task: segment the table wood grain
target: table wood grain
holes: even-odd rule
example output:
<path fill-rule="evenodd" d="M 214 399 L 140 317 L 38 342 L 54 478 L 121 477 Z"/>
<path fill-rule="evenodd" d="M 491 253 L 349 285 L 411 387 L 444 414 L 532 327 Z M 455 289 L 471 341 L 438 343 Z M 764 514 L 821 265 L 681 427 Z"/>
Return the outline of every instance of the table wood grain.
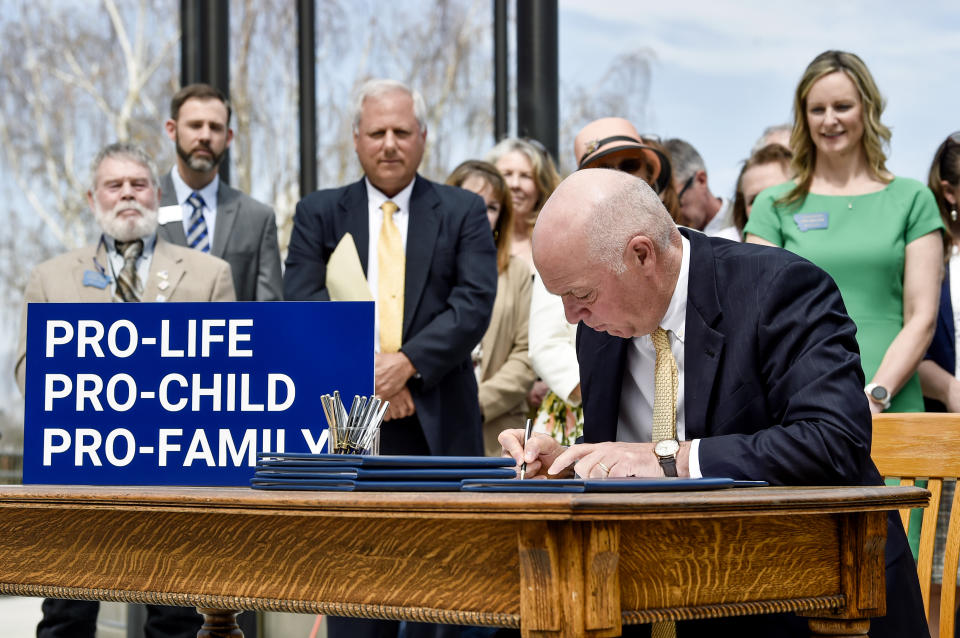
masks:
<path fill-rule="evenodd" d="M 206 621 L 200 636 L 236 636 L 235 611 L 251 609 L 520 628 L 525 637 L 618 636 L 623 624 L 792 611 L 808 615 L 813 635 L 865 635 L 869 617 L 885 613 L 883 556 L 886 510 L 927 505 L 928 491 L 912 487 L 760 488 L 691 492 L 627 494 L 360 493 L 262 491 L 238 488 L 38 486 L 4 486 L 0 488 L 0 594 L 140 602 L 198 607 Z"/>

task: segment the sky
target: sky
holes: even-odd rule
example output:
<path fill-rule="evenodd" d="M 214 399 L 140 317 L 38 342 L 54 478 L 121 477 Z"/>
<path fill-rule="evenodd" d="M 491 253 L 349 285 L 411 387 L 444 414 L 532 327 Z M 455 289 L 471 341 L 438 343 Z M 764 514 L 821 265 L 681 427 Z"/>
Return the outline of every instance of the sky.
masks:
<path fill-rule="evenodd" d="M 949 133 L 960 129 L 960 76 L 956 62 L 960 57 L 960 5 L 955 1 L 813 0 L 803 3 L 769 0 L 652 2 L 648 0 L 563 0 L 559 1 L 560 80 L 587 77 L 598 68 L 605 68 L 617 55 L 648 47 L 654 55 L 646 122 L 634 122 L 640 132 L 658 133 L 661 138 L 680 137 L 694 145 L 704 158 L 712 191 L 717 195 L 731 196 L 741 162 L 766 126 L 791 121 L 793 93 L 804 69 L 816 55 L 831 48 L 854 52 L 866 62 L 888 104 L 882 119 L 893 131 L 887 166 L 894 174 L 925 180 L 935 149 Z"/>

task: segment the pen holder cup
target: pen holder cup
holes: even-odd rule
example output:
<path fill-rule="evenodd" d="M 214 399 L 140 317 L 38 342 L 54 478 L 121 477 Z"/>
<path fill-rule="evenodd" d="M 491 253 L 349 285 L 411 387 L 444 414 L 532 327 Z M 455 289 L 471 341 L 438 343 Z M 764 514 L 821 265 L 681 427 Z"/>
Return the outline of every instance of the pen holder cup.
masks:
<path fill-rule="evenodd" d="M 329 452 L 333 454 L 380 455 L 380 427 L 373 428 L 355 427 L 330 428 Z"/>

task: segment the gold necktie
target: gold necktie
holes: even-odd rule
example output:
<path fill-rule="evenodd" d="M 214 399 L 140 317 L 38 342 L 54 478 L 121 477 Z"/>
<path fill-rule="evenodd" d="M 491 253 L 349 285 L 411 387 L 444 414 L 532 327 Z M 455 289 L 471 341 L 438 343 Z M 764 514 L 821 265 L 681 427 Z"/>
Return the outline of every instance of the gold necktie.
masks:
<path fill-rule="evenodd" d="M 399 207 L 393 202 L 388 200 L 380 206 L 383 216 L 378 243 L 378 291 L 377 300 L 380 341 L 380 351 L 386 353 L 399 351 L 401 345 L 403 317 L 405 261 L 402 239 L 398 228 L 393 219 L 393 214 Z"/>
<path fill-rule="evenodd" d="M 678 386 L 678 372 L 677 365 L 670 347 L 668 332 L 659 327 L 650 335 L 656 351 L 655 376 L 655 396 L 653 414 L 652 439 L 653 444 L 665 439 L 676 439 L 676 406 Z"/>
<path fill-rule="evenodd" d="M 659 327 L 650 335 L 656 351 L 655 376 L 655 397 L 654 401 L 652 435 L 653 443 L 666 439 L 676 438 L 676 406 L 678 386 L 678 371 L 676 361 L 670 348 L 668 332 Z M 676 638 L 676 627 L 673 621 L 652 622 L 651 631 L 651 638 Z"/>

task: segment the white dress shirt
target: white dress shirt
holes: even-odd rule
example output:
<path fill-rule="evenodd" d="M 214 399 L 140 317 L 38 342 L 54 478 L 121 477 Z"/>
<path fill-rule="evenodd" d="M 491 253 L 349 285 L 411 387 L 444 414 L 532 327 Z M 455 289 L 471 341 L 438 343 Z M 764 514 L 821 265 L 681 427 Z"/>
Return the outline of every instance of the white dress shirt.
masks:
<path fill-rule="evenodd" d="M 650 335 L 631 338 L 628 348 L 622 384 L 616 440 L 630 442 L 651 442 L 654 398 L 655 394 L 655 372 L 656 352 Z M 684 380 L 684 345 L 690 258 L 690 243 L 685 237 L 681 237 L 682 260 L 677 283 L 666 312 L 659 326 L 668 332 L 672 352 L 677 364 L 678 374 L 678 386 L 676 412 L 677 440 L 685 440 Z M 693 440 L 690 454 L 690 477 L 701 478 L 698 453 L 699 440 Z"/>
<path fill-rule="evenodd" d="M 209 242 L 212 250 L 218 200 L 217 196 L 219 185 L 219 175 L 217 174 L 212 181 L 197 192 L 204 199 L 204 206 L 202 212 L 207 228 Z M 171 179 L 173 183 L 177 201 L 182 210 L 184 233 L 189 238 L 190 220 L 194 208 L 186 201 L 194 190 L 183 181 L 176 166 L 171 171 Z"/>
<path fill-rule="evenodd" d="M 393 197 L 388 197 L 372 185 L 369 180 L 365 178 L 368 203 L 368 223 L 369 233 L 368 240 L 367 279 L 373 299 L 377 301 L 379 268 L 378 251 L 379 238 L 383 217 L 382 204 L 387 201 L 393 201 L 399 208 L 393 213 L 393 220 L 399 229 L 405 254 L 408 232 L 410 199 L 415 179 L 403 189 Z M 379 333 L 379 314 L 378 309 L 375 313 L 375 352 L 380 352 Z"/>

